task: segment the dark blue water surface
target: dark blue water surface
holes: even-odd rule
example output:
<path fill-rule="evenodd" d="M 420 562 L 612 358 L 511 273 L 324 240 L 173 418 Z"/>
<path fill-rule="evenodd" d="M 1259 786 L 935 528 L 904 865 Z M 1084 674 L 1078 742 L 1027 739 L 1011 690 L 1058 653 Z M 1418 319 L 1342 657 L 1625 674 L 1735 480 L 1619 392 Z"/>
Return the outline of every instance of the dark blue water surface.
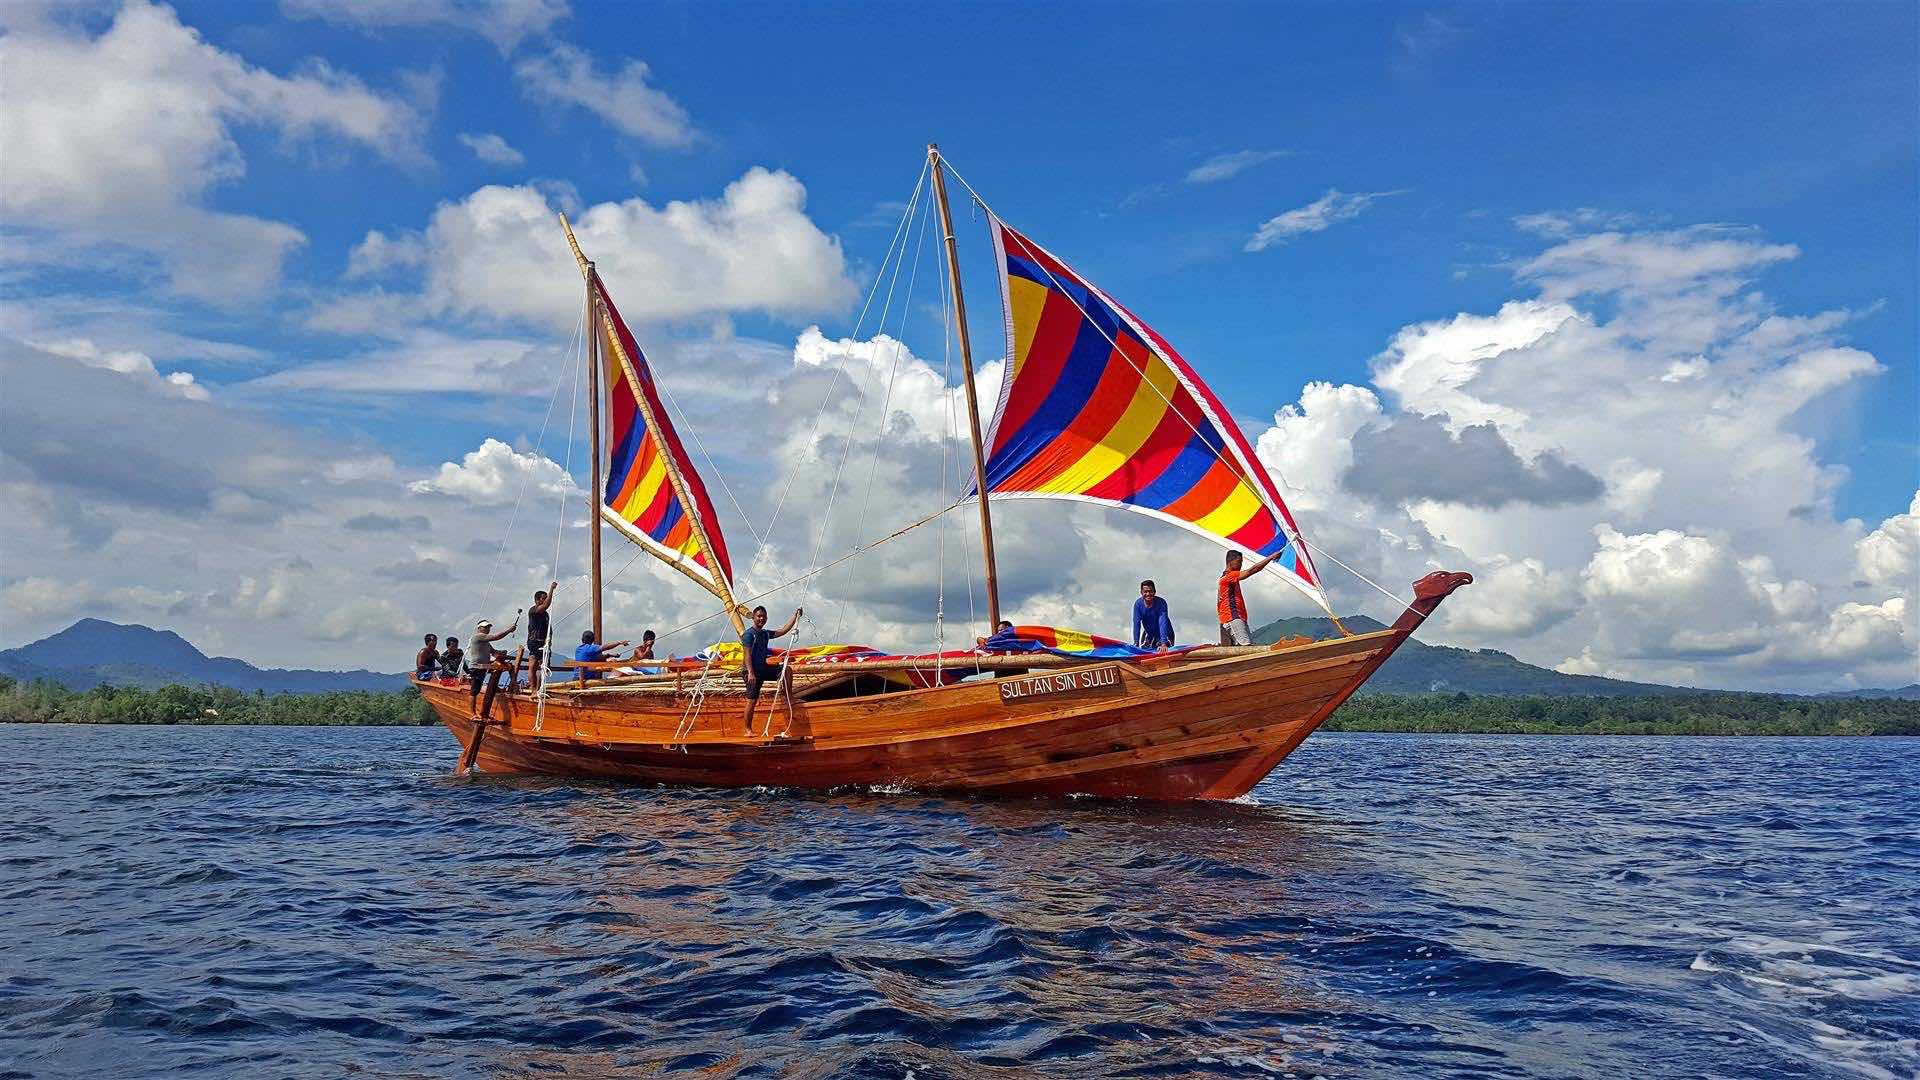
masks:
<path fill-rule="evenodd" d="M 439 729 L 0 727 L 8 767 L 0 801 L 0 1075 L 575 1076 L 686 1071 L 718 1076 L 1914 1076 L 1920 1049 L 1920 740 L 1316 736 L 1242 803 L 1169 807 L 1097 802 L 977 802 L 910 795 L 703 792 L 448 775 L 456 744 Z"/>

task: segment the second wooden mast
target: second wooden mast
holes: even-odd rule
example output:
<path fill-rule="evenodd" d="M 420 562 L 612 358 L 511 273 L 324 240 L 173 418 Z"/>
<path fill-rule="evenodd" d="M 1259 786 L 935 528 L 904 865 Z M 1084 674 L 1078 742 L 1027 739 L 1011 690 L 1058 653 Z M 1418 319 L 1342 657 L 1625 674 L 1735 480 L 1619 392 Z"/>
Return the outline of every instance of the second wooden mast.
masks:
<path fill-rule="evenodd" d="M 997 574 L 981 427 L 970 345 L 970 339 L 958 260 L 956 240 L 943 172 L 942 159 L 936 144 L 929 143 L 928 154 L 934 192 L 940 216 L 962 363 L 965 397 L 967 403 L 985 571 L 985 585 L 989 616 L 989 633 L 996 631 L 1001 620 L 997 587 Z"/>

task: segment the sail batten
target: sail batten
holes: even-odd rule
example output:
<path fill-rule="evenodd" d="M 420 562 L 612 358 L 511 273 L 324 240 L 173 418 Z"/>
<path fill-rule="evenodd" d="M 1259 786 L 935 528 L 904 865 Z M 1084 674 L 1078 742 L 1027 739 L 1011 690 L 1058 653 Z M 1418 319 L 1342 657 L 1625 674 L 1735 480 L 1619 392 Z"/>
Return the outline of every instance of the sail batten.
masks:
<path fill-rule="evenodd" d="M 1057 498 L 1112 506 L 1164 520 L 1221 544 L 1273 560 L 1283 577 L 1325 607 L 1325 593 L 1295 523 L 1270 476 L 1219 400 L 1167 341 L 1100 289 L 1004 222 L 989 217 L 1003 290 L 1010 355 L 987 438 L 986 484 L 991 498 Z"/>

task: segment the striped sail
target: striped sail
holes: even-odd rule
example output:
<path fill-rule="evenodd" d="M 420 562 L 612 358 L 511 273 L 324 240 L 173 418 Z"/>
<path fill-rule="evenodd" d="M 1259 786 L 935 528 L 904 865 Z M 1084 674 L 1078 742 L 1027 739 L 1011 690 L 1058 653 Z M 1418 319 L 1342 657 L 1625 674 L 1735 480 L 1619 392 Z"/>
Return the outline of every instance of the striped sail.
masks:
<path fill-rule="evenodd" d="M 698 579 L 731 588 L 731 567 L 720 526 L 707 493 L 664 408 L 648 364 L 597 275 L 594 279 L 607 316 L 604 324 L 608 339 L 603 348 L 608 406 L 608 457 L 602 517 L 629 538 L 667 562 L 675 563 Z M 695 505 L 689 509 L 678 496 L 668 472 L 671 467 Z M 693 514 L 713 549 L 703 549 Z M 613 344 L 616 339 L 631 365 L 623 364 Z"/>
<path fill-rule="evenodd" d="M 990 218 L 1002 283 L 1010 356 L 986 442 L 988 488 L 994 498 L 1054 498 L 1090 501 L 1154 516 L 1258 558 L 1277 554 L 1272 568 L 1324 607 L 1327 602 L 1316 570 L 1271 478 L 1222 404 L 1169 343 L 1103 292 L 1004 222 Z"/>

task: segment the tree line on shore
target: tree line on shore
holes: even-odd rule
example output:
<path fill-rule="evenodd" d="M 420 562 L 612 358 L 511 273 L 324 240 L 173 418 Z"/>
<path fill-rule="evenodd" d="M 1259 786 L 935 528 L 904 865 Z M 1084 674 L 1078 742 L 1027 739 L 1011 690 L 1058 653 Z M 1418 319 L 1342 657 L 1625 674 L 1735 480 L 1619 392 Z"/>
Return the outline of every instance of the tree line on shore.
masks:
<path fill-rule="evenodd" d="M 1327 730 L 1447 733 L 1730 735 L 1920 735 L 1920 701 L 1879 698 L 1810 698 L 1751 693 L 1693 693 L 1656 697 L 1572 697 L 1362 693 L 1343 705 L 1326 725 Z M 0 722 L 23 723 L 386 726 L 432 725 L 437 719 L 415 689 L 267 695 L 214 686 L 189 687 L 172 685 L 150 690 L 102 685 L 80 693 L 48 681 L 22 682 L 0 676 Z"/>
<path fill-rule="evenodd" d="M 101 685 L 80 693 L 49 681 L 21 682 L 0 676 L 0 722 L 21 723 L 379 726 L 431 725 L 438 721 L 414 687 L 392 692 L 344 691 L 313 694 L 280 694 L 250 693 L 226 687 L 166 685 L 155 690 Z"/>

